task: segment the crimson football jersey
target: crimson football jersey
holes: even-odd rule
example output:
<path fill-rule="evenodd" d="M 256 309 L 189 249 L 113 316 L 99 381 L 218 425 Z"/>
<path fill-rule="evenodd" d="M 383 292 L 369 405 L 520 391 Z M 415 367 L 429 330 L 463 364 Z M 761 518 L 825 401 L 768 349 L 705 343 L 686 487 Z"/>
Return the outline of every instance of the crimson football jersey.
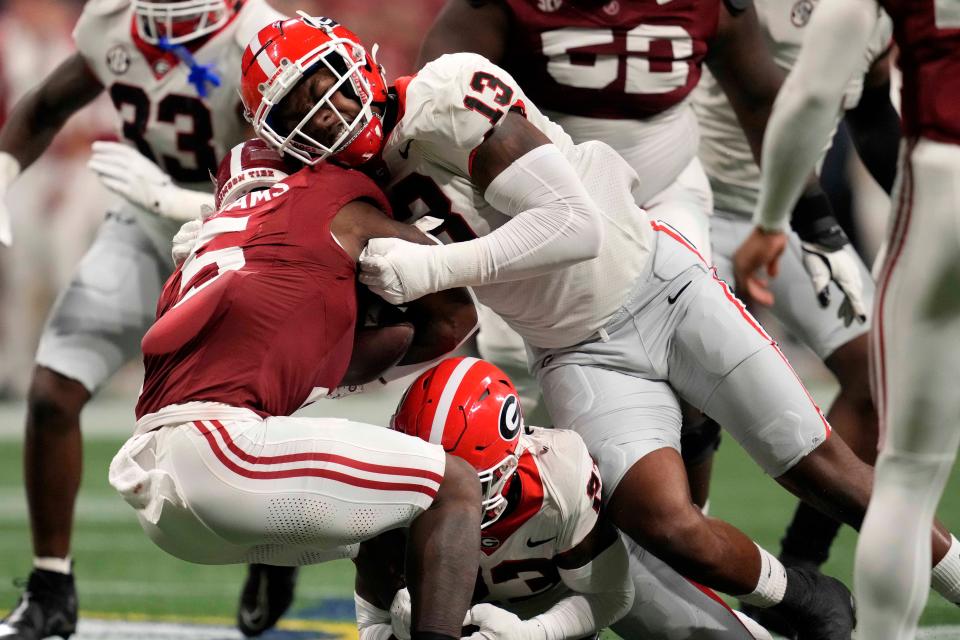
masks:
<path fill-rule="evenodd" d="M 716 34 L 721 0 L 612 0 L 606 3 L 586 0 L 505 0 L 512 22 L 504 65 L 540 108 L 583 117 L 641 119 L 655 115 L 683 101 L 698 83 L 709 40 Z"/>
<path fill-rule="evenodd" d="M 937 0 L 881 0 L 880 3 L 892 18 L 894 25 L 894 38 L 899 48 L 898 65 L 903 73 L 901 108 L 905 136 L 922 136 L 933 140 L 950 143 L 960 143 L 960 3 Z"/>
<path fill-rule="evenodd" d="M 351 355 L 356 321 L 355 262 L 336 242 L 329 225 L 342 206 L 361 198 L 389 211 L 382 193 L 369 178 L 359 173 L 325 163 L 302 170 L 267 190 L 251 192 L 205 221 L 195 250 L 167 282 L 158 303 L 157 320 L 142 340 L 146 376 L 136 410 L 137 419 L 170 405 L 196 401 L 216 402 L 251 410 L 262 416 L 286 416 L 338 384 L 347 368 Z"/>

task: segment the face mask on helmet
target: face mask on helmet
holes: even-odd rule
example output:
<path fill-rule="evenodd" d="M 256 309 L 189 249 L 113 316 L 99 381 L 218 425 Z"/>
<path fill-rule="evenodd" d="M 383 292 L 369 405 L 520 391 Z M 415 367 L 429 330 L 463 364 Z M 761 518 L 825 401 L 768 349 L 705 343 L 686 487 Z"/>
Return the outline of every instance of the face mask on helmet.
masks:
<path fill-rule="evenodd" d="M 158 45 L 163 37 L 169 45 L 182 44 L 216 32 L 226 24 L 234 12 L 234 0 L 195 0 L 159 2 L 153 2 L 149 0 L 133 0 L 137 32 L 141 39 L 153 45 Z"/>
<path fill-rule="evenodd" d="M 476 358 L 455 358 L 446 361 L 423 373 L 408 389 L 391 421 L 393 429 L 442 445 L 445 451 L 466 461 L 477 470 L 482 492 L 482 512 L 481 529 L 485 529 L 500 519 L 509 506 L 506 496 L 510 481 L 519 465 L 518 448 L 523 422 L 517 393 L 506 374 L 492 364 Z"/>
<path fill-rule="evenodd" d="M 215 180 L 215 206 L 218 211 L 228 206 L 244 195 L 254 190 L 267 188 L 288 177 L 290 170 L 283 157 L 261 140 L 249 140 L 232 148 L 220 163 Z"/>
<path fill-rule="evenodd" d="M 241 93 L 248 116 L 258 135 L 276 149 L 308 164 L 314 164 L 330 156 L 349 166 L 361 165 L 378 154 L 382 145 L 383 135 L 381 116 L 371 107 L 385 100 L 386 88 L 381 69 L 375 62 L 376 45 L 369 55 L 352 33 L 330 19 L 313 17 L 299 11 L 300 18 L 267 26 L 255 37 L 245 52 Z M 289 100 L 293 91 L 316 78 L 317 74 L 323 74 L 324 93 L 302 113 L 292 112 Z M 350 101 L 350 108 L 343 107 L 345 98 Z"/>

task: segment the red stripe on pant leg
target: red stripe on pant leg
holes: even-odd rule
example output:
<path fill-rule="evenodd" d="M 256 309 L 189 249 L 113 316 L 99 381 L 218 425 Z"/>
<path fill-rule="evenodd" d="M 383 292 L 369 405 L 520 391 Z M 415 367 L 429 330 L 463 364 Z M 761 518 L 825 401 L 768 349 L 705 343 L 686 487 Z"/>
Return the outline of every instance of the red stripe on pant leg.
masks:
<path fill-rule="evenodd" d="M 718 603 L 731 614 L 738 624 L 749 632 L 749 630 L 740 618 L 736 614 L 730 606 L 715 592 L 711 589 L 693 580 L 686 578 L 687 581 L 711 599 Z"/>
<path fill-rule="evenodd" d="M 657 221 L 651 220 L 650 223 L 654 231 L 664 233 L 675 240 L 696 255 L 702 263 L 706 264 L 706 261 L 694 245 L 691 243 L 678 232 L 668 225 L 666 226 Z"/>
<path fill-rule="evenodd" d="M 310 468 L 304 468 L 270 471 L 257 471 L 244 468 L 231 461 L 220 447 L 212 431 L 208 429 L 197 420 L 195 425 L 207 441 L 218 460 L 228 469 L 240 476 L 257 480 L 269 480 L 302 477 L 317 477 L 367 489 L 387 491 L 395 491 L 418 492 L 426 495 L 432 499 L 436 497 L 437 489 L 415 484 L 386 482 L 354 477 L 347 474 L 324 469 Z"/>
<path fill-rule="evenodd" d="M 227 447 L 233 454 L 245 462 L 252 464 L 265 465 L 313 461 L 334 463 L 369 472 L 391 475 L 400 475 L 425 479 L 439 483 L 443 481 L 443 476 L 431 471 L 413 468 L 382 465 L 365 462 L 334 454 L 318 452 L 307 452 L 274 456 L 254 456 L 240 449 L 220 422 L 216 420 L 209 421 L 221 432 Z"/>
<path fill-rule="evenodd" d="M 814 407 L 824 426 L 825 430 L 825 437 L 829 438 L 832 432 L 832 428 L 804 384 L 782 352 L 776 342 L 763 329 L 747 310 L 739 299 L 735 297 L 726 284 L 721 280 L 714 273 L 713 278 L 716 283 L 720 285 L 726 297 L 738 310 L 743 318 L 771 345 L 787 367 L 794 376 L 809 400 Z"/>
<path fill-rule="evenodd" d="M 912 215 L 914 182 L 911 160 L 916 141 L 909 142 L 905 156 L 900 197 L 897 210 L 897 217 L 891 233 L 886 259 L 879 282 L 874 323 L 875 338 L 874 342 L 877 376 L 880 442 L 881 445 L 886 431 L 887 398 L 885 340 L 884 333 L 884 303 L 895 266 L 903 250 L 908 233 Z"/>

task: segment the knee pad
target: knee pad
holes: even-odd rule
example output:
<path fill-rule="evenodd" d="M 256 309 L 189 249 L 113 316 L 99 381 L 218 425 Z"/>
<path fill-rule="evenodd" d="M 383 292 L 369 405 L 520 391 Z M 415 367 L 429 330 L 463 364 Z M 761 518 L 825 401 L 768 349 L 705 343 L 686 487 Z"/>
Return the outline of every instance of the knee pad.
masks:
<path fill-rule="evenodd" d="M 686 466 L 697 466 L 713 455 L 720 445 L 721 439 L 721 428 L 719 424 L 709 417 L 705 417 L 699 423 L 692 425 L 683 424 L 681 431 L 681 455 Z"/>

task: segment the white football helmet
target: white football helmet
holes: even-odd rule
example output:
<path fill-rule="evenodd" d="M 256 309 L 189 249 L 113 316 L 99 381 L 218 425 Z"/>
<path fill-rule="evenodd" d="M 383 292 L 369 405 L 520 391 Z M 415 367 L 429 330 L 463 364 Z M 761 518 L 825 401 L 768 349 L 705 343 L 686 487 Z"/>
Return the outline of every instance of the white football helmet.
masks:
<path fill-rule="evenodd" d="M 236 12 L 239 3 L 234 0 L 169 0 L 165 1 L 133 0 L 136 28 L 141 39 L 150 44 L 158 45 L 163 37 L 169 45 L 182 44 L 216 32 L 224 26 Z"/>

